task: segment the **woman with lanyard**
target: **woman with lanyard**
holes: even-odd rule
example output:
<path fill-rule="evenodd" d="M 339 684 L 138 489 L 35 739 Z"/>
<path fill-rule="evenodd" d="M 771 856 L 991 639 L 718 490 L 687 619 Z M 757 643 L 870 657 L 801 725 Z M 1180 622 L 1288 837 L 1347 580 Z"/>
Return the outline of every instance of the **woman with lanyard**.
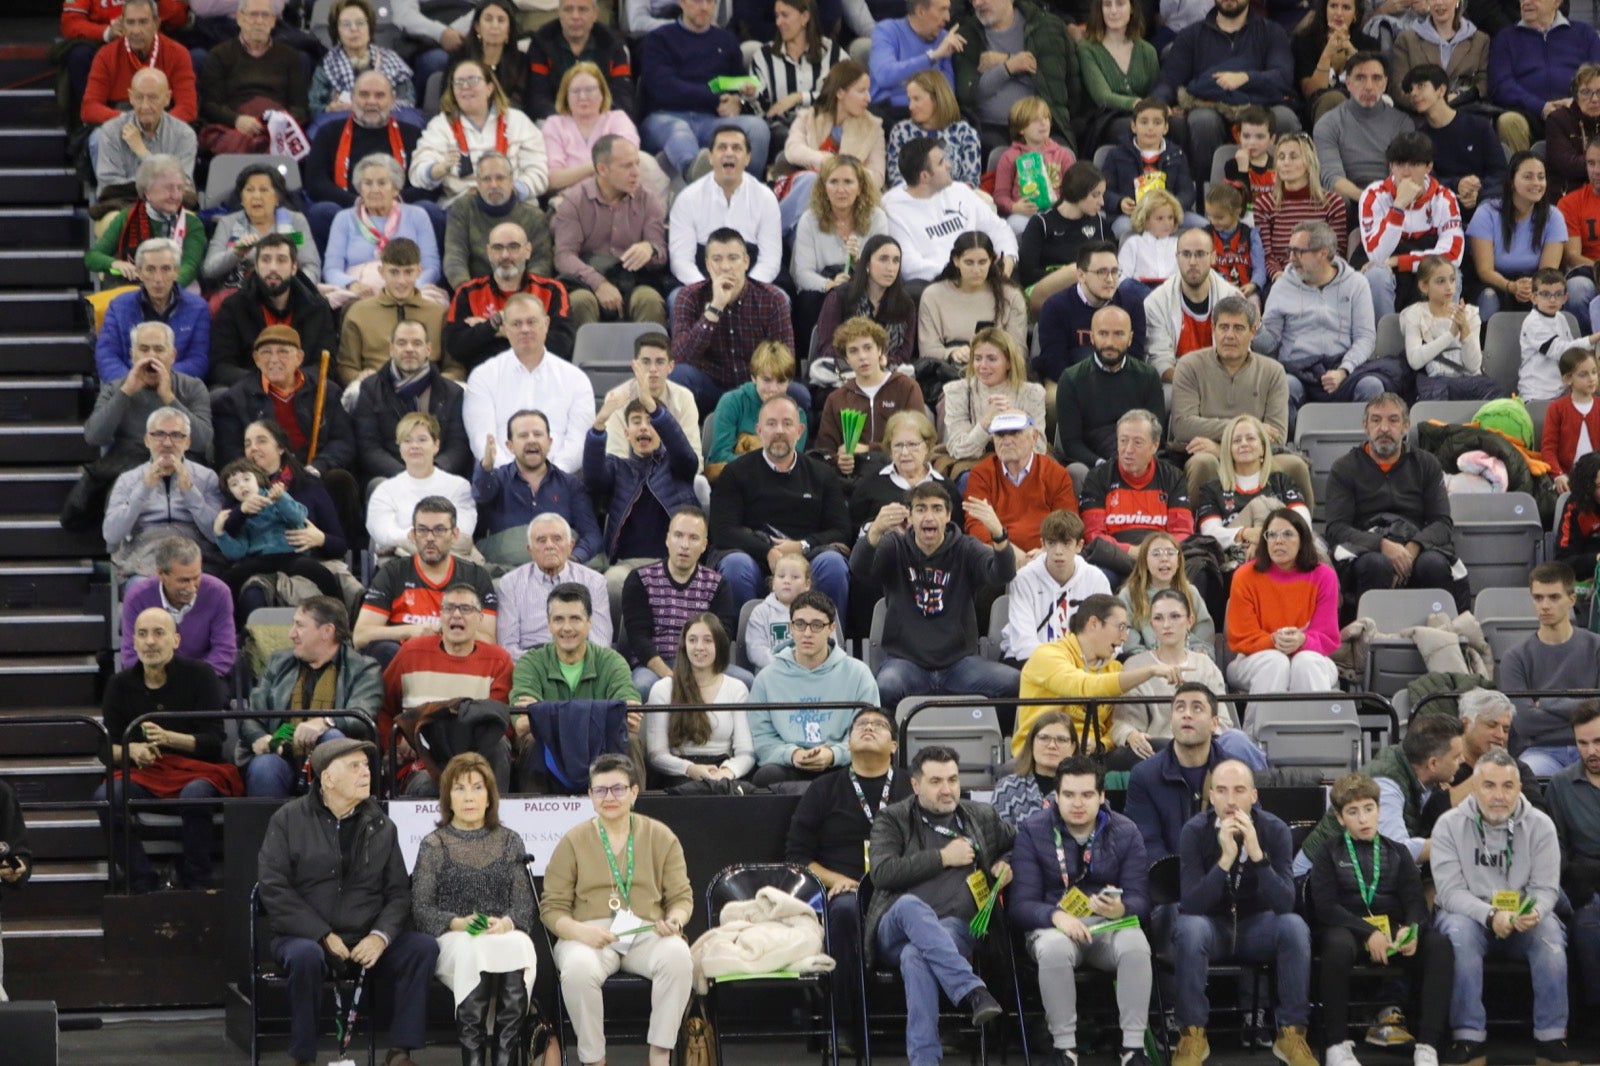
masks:
<path fill-rule="evenodd" d="M 606 1061 L 602 987 L 605 980 L 620 969 L 651 980 L 649 1066 L 668 1066 L 691 991 L 692 965 L 688 944 L 681 934 L 695 904 L 680 841 L 662 822 L 632 812 L 639 790 L 636 767 L 627 756 L 606 753 L 590 765 L 589 794 L 597 817 L 570 830 L 557 844 L 546 869 L 540 918 L 556 939 L 553 952 L 565 1005 L 576 1031 L 580 1064 Z"/>
<path fill-rule="evenodd" d="M 1432 927 L 1418 867 L 1406 847 L 1378 833 L 1380 790 L 1375 780 L 1364 774 L 1346 774 L 1331 789 L 1331 808 L 1343 831 L 1330 836 L 1312 855 L 1307 912 L 1320 920 L 1320 986 L 1328 1066 L 1358 1066 L 1348 1034 L 1350 972 L 1357 964 L 1403 962 L 1420 983 L 1421 1008 L 1415 1033 L 1414 1063 L 1437 1062 L 1434 1050 L 1445 1037 L 1454 975 L 1453 947 L 1445 934 Z M 1405 1027 L 1398 1008 L 1387 1008 L 1380 1016 L 1380 1025 Z"/>
<path fill-rule="evenodd" d="M 856 892 L 870 865 L 869 842 L 873 824 L 883 808 L 912 794 L 908 774 L 896 772 L 892 764 L 896 748 L 895 731 L 888 712 L 872 706 L 855 714 L 847 739 L 851 759 L 845 770 L 820 776 L 803 794 L 790 823 L 784 861 L 806 866 L 828 890 L 829 941 L 836 964 L 833 995 L 842 1033 L 857 1031 L 850 1023 L 858 1011 L 860 914 Z"/>
<path fill-rule="evenodd" d="M 1076 968 L 1083 963 L 1114 974 L 1121 1032 L 1120 1066 L 1145 1066 L 1144 1037 L 1152 986 L 1151 949 L 1142 928 L 1120 928 L 1094 935 L 1093 927 L 1129 918 L 1150 919 L 1146 851 L 1137 825 L 1106 807 L 1101 773 L 1088 758 L 1073 757 L 1061 762 L 1053 787 L 1054 806 L 1031 816 L 1019 828 L 1013 851 L 1015 882 L 1009 902 L 1011 918 L 1026 932 L 1026 944 L 1039 966 L 1039 984 L 1057 1063 L 1076 1063 Z"/>

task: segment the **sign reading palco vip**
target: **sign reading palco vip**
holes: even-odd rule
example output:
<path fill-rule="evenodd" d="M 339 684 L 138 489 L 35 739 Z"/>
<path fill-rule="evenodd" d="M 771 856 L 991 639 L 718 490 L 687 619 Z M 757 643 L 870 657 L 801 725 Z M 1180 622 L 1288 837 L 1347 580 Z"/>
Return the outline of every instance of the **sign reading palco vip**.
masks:
<path fill-rule="evenodd" d="M 518 832 L 523 838 L 528 854 L 534 858 L 533 873 L 543 876 L 549 858 L 559 841 L 570 829 L 593 816 L 593 807 L 586 797 L 550 797 L 502 798 L 499 805 L 500 824 Z M 440 814 L 438 800 L 390 800 L 387 806 L 389 816 L 397 827 L 400 844 L 408 873 L 414 868 L 421 841 L 437 828 Z"/>

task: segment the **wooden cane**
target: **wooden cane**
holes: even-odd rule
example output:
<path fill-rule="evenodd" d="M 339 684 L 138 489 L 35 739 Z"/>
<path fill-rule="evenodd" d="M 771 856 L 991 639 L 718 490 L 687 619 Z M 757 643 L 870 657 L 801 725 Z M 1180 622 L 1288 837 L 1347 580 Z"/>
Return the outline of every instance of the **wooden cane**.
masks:
<path fill-rule="evenodd" d="M 314 416 L 306 464 L 310 466 L 314 464 L 319 442 L 320 432 L 322 425 L 330 359 L 330 352 L 323 348 L 320 359 Z"/>

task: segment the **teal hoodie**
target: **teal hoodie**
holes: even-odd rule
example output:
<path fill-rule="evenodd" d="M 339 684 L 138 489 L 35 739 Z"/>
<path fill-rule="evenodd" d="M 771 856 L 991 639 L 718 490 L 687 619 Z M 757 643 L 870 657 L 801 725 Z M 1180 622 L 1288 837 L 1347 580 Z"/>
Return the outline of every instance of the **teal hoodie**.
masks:
<path fill-rule="evenodd" d="M 752 703 L 785 703 L 862 702 L 875 706 L 879 705 L 879 690 L 866 664 L 850 656 L 836 645 L 821 665 L 813 671 L 795 662 L 793 647 L 778 652 L 771 664 L 758 675 L 749 698 Z M 833 750 L 835 767 L 849 765 L 851 757 L 846 741 L 855 711 L 848 709 L 750 712 L 749 727 L 759 765 L 789 765 L 796 750 L 825 743 Z"/>

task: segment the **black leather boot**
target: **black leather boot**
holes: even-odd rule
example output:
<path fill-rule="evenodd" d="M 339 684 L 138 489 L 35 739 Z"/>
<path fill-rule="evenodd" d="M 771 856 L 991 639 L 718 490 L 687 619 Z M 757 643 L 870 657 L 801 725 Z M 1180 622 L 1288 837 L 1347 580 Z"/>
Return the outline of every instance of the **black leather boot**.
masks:
<path fill-rule="evenodd" d="M 526 1024 L 529 1003 L 525 979 L 521 970 L 500 974 L 496 1013 L 497 1030 L 492 1045 L 492 1066 L 514 1066 L 519 1060 Z"/>
<path fill-rule="evenodd" d="M 488 1040 L 485 1021 L 491 1000 L 494 994 L 496 975 L 485 973 L 480 975 L 480 982 L 459 1005 L 456 1012 L 458 1036 L 461 1048 L 463 1066 L 485 1066 Z"/>

